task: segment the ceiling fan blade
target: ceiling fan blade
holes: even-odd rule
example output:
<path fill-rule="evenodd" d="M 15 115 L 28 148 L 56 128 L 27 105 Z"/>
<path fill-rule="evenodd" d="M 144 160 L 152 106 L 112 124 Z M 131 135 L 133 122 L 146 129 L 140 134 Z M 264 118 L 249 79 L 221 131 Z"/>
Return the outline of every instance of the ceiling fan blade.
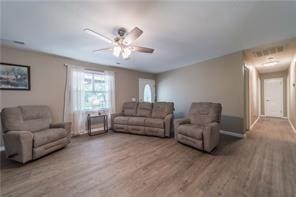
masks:
<path fill-rule="evenodd" d="M 136 46 L 132 46 L 133 51 L 135 51 L 145 53 L 153 53 L 154 51 L 154 49 L 144 47 Z"/>
<path fill-rule="evenodd" d="M 96 50 L 93 51 L 94 54 L 98 54 L 99 52 L 107 50 L 112 51 L 113 49 L 113 47 L 107 47 L 109 48 L 104 48 Z"/>
<path fill-rule="evenodd" d="M 124 39 L 123 42 L 125 45 L 129 45 L 130 44 L 135 40 L 140 37 L 143 32 L 142 30 L 137 27 L 133 28 L 135 29 L 132 29 Z"/>
<path fill-rule="evenodd" d="M 109 38 L 94 31 L 90 29 L 86 28 L 85 30 L 84 28 L 84 32 L 89 34 L 90 35 L 94 36 L 100 39 L 106 41 L 104 42 L 113 43 L 113 41 Z"/>

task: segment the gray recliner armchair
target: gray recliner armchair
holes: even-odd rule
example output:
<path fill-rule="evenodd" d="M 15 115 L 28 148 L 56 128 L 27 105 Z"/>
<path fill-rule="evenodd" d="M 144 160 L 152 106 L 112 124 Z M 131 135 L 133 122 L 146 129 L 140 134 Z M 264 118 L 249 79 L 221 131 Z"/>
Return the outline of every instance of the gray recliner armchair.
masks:
<path fill-rule="evenodd" d="M 71 134 L 71 123 L 64 123 L 52 124 L 52 119 L 50 110 L 48 106 L 19 106 L 17 107 L 4 108 L 1 113 L 1 117 L 3 130 L 3 137 L 6 155 L 9 159 L 24 163 L 38 158 L 54 151 L 62 148 L 66 146 L 70 142 Z"/>
<path fill-rule="evenodd" d="M 185 144 L 203 151 L 210 152 L 218 145 L 219 141 L 219 137 L 221 114 L 222 108 L 221 104 L 217 103 L 203 102 L 198 103 L 192 103 L 189 113 L 188 118 L 178 119 L 174 120 L 175 137 L 178 142 Z"/>

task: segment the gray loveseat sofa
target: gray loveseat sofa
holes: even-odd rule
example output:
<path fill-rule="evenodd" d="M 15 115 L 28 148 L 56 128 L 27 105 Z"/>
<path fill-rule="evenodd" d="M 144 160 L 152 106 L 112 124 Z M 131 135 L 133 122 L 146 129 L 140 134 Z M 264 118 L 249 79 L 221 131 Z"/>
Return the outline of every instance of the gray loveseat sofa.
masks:
<path fill-rule="evenodd" d="M 70 142 L 71 132 L 71 123 L 64 123 L 52 124 L 52 120 L 51 113 L 49 107 L 45 106 L 21 106 L 17 107 L 4 108 L 1 113 L 2 124 L 3 128 L 3 138 L 5 147 L 5 151 L 8 158 L 22 163 L 26 163 L 28 161 L 36 159 L 42 156 L 54 151 L 62 148 L 66 146 Z"/>
<path fill-rule="evenodd" d="M 178 119 L 174 120 L 175 132 L 175 137 L 179 142 L 190 146 L 207 152 L 211 152 L 219 143 L 221 114 L 222 108 L 221 104 L 217 103 L 203 102 L 198 103 L 192 103 L 189 113 L 188 118 Z"/>
<path fill-rule="evenodd" d="M 118 132 L 146 135 L 162 137 L 170 137 L 170 133 L 172 128 L 173 115 L 174 107 L 174 103 L 168 102 L 157 102 L 153 103 L 143 102 L 127 102 L 123 104 L 123 108 L 121 113 L 111 114 L 111 126 L 113 131 Z"/>

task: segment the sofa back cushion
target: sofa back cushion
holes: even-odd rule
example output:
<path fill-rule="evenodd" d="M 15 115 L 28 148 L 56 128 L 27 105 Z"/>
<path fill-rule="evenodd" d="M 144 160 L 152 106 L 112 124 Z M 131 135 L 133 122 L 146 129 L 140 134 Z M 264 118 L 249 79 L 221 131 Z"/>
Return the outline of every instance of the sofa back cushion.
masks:
<path fill-rule="evenodd" d="M 217 103 L 204 102 L 200 102 L 198 103 L 192 103 L 189 113 L 189 117 L 192 124 L 201 125 L 207 124 L 213 122 L 220 122 L 221 118 L 221 114 L 222 108 L 221 104 Z"/>
<path fill-rule="evenodd" d="M 151 117 L 152 109 L 152 103 L 146 102 L 140 102 L 138 103 L 137 112 L 137 116 L 146 117 Z"/>
<path fill-rule="evenodd" d="M 125 116 L 136 116 L 137 114 L 137 109 L 138 103 L 136 102 L 125 102 L 123 105 L 122 111 Z"/>
<path fill-rule="evenodd" d="M 164 118 L 168 115 L 173 113 L 174 109 L 174 103 L 170 102 L 155 102 L 153 105 L 152 114 L 152 118 Z"/>
<path fill-rule="evenodd" d="M 21 131 L 19 130 L 29 131 L 33 132 L 45 129 L 48 129 L 52 121 L 51 114 L 50 110 L 48 106 L 21 106 L 17 107 L 14 107 L 4 108 L 1 113 L 1 117 L 3 129 L 4 132 L 11 131 Z"/>

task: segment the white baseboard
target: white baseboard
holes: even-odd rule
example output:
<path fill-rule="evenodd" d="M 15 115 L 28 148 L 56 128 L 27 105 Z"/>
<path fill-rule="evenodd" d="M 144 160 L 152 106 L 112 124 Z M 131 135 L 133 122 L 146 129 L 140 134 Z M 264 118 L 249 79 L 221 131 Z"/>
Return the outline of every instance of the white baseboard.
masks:
<path fill-rule="evenodd" d="M 277 117 L 268 116 L 264 115 L 260 115 L 259 117 L 268 118 L 277 118 L 288 119 L 288 117 L 287 116 Z"/>
<path fill-rule="evenodd" d="M 231 136 L 241 138 L 243 138 L 247 135 L 245 134 L 237 133 L 228 131 L 220 130 L 220 133 L 223 134 Z"/>
<path fill-rule="evenodd" d="M 290 124 L 294 132 L 296 133 L 296 130 L 294 126 L 290 120 L 289 118 L 288 121 Z"/>
<path fill-rule="evenodd" d="M 250 127 L 250 131 L 252 129 L 259 119 L 260 117 L 259 115 L 258 117 Z"/>
<path fill-rule="evenodd" d="M 5 147 L 4 146 L 0 146 L 0 152 L 5 150 Z"/>

